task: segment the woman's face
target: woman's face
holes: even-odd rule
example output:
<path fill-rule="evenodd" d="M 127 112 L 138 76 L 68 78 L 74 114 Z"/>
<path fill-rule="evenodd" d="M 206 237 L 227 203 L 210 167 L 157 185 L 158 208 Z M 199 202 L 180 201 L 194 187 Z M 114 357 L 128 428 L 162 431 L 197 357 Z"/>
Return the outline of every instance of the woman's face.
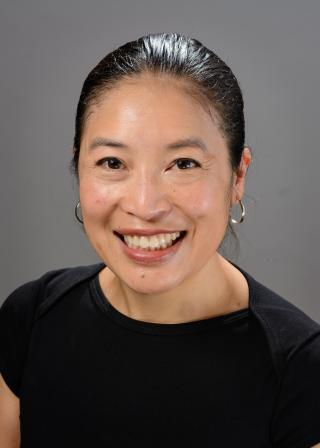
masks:
<path fill-rule="evenodd" d="M 237 200 L 235 195 L 230 196 L 232 170 L 228 158 L 228 148 L 224 137 L 211 116 L 173 80 L 144 75 L 134 81 L 123 81 L 101 98 L 98 105 L 91 106 L 82 137 L 79 160 L 79 182 L 81 209 L 86 233 L 97 254 L 122 282 L 135 291 L 148 294 L 166 292 L 189 281 L 217 257 L 217 249 L 224 237 L 229 216 L 229 206 Z M 114 232 L 136 234 L 142 230 L 150 230 L 156 233 L 170 233 L 187 231 L 182 240 L 165 250 L 131 249 Z M 155 237 L 150 240 L 154 247 L 159 242 L 170 241 Z M 146 239 L 128 239 L 132 242 L 148 243 Z"/>

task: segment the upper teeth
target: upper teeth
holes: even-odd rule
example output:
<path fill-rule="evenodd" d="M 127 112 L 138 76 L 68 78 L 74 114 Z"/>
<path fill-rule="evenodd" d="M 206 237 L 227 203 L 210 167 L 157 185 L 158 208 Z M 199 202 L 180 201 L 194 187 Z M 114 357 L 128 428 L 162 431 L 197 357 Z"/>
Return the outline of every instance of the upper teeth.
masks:
<path fill-rule="evenodd" d="M 172 242 L 180 236 L 180 232 L 171 233 L 154 235 L 147 237 L 149 236 L 128 235 L 124 235 L 125 241 L 129 247 L 138 247 L 146 249 L 148 248 L 152 250 L 169 247 L 168 246 L 172 245 Z"/>

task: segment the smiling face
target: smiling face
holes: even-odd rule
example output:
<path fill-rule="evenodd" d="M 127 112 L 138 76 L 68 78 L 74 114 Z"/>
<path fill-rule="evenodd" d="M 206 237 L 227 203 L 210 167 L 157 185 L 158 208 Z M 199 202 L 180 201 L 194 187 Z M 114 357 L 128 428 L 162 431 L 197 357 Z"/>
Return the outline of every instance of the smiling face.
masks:
<path fill-rule="evenodd" d="M 179 87 L 178 81 L 144 75 L 134 80 L 124 81 L 100 98 L 99 104 L 92 106 L 84 127 L 79 156 L 79 184 L 82 215 L 87 236 L 98 255 L 120 280 L 131 289 L 139 293 L 156 294 L 168 291 L 185 284 L 193 285 L 192 280 L 216 263 L 218 248 L 224 237 L 228 222 L 230 205 L 237 200 L 232 193 L 232 172 L 225 138 L 212 118 L 199 103 Z M 125 233 L 125 229 L 145 229 L 156 231 L 160 229 L 170 232 L 186 231 L 184 238 L 167 250 L 167 254 L 161 258 L 157 257 L 161 250 L 131 249 L 114 232 Z M 143 256 L 147 252 L 153 259 L 146 260 Z"/>

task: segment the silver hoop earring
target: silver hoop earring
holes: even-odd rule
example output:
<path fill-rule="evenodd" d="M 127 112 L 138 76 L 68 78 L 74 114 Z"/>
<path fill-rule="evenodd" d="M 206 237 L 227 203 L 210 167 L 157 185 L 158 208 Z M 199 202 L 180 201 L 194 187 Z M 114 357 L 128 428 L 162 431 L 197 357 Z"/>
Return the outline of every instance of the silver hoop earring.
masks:
<path fill-rule="evenodd" d="M 80 219 L 78 215 L 78 211 L 80 207 L 80 201 L 78 201 L 77 205 L 76 203 L 75 211 L 75 215 L 77 220 L 82 224 L 83 224 L 83 220 Z"/>
<path fill-rule="evenodd" d="M 241 209 L 241 217 L 239 221 L 238 221 L 234 219 L 230 216 L 231 220 L 232 223 L 235 224 L 239 224 L 243 222 L 244 220 L 245 212 L 245 208 L 240 198 L 239 202 Z"/>

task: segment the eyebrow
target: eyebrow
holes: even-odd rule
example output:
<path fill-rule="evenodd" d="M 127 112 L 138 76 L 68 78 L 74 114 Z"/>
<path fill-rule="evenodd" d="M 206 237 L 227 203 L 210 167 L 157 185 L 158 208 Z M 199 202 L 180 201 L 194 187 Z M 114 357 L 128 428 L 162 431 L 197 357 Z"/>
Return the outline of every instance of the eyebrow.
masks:
<path fill-rule="evenodd" d="M 198 148 L 204 152 L 209 152 L 207 147 L 201 138 L 197 137 L 188 137 L 190 138 L 180 139 L 167 145 L 166 149 L 170 150 L 174 150 L 186 147 Z M 128 149 L 128 146 L 122 143 L 108 138 L 102 137 L 95 137 L 89 146 L 89 150 L 92 150 L 98 147 L 104 146 L 105 147 L 111 147 L 123 149 Z"/>

